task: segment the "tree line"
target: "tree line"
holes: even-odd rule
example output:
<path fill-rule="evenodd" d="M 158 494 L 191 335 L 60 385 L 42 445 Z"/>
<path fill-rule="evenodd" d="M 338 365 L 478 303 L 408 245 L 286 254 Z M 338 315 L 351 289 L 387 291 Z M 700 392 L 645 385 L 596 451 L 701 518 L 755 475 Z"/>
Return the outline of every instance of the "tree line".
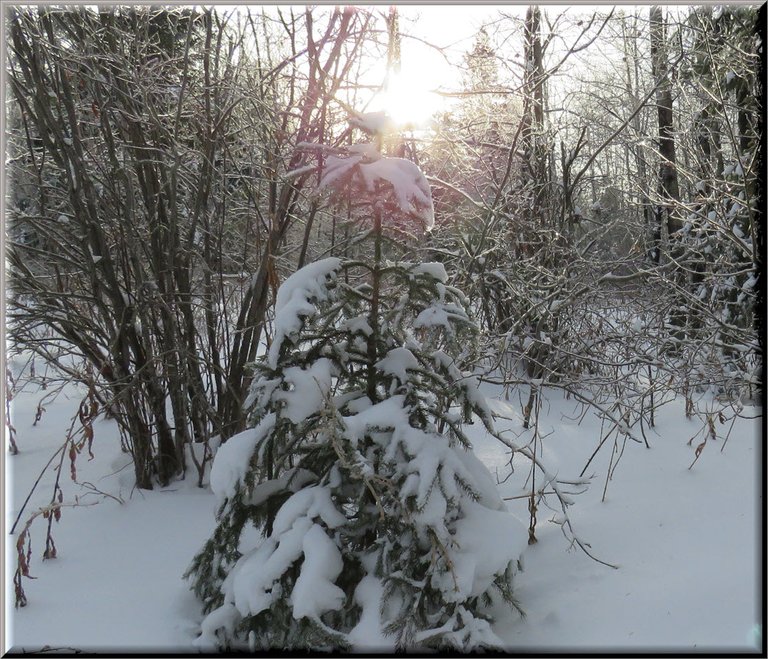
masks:
<path fill-rule="evenodd" d="M 371 257 L 359 198 L 330 198 L 317 192 L 330 151 L 357 142 L 353 118 L 370 97 L 370 76 L 377 58 L 398 67 L 401 40 L 409 38 L 409 26 L 395 10 L 339 8 L 240 9 L 40 7 L 12 9 L 8 16 L 8 326 L 12 344 L 55 366 L 62 378 L 85 382 L 97 395 L 99 409 L 116 418 L 140 488 L 152 488 L 192 469 L 201 483 L 215 447 L 246 427 L 253 362 L 273 341 L 274 302 L 280 282 L 303 265 L 327 256 Z M 763 249 L 761 64 L 764 55 L 757 29 L 764 8 L 739 6 L 581 12 L 530 7 L 520 17 L 500 10 L 456 64 L 461 82 L 428 130 L 395 129 L 382 148 L 416 163 L 428 176 L 436 224 L 426 240 L 413 240 L 402 226 L 400 245 L 382 249 L 444 264 L 451 283 L 464 291 L 482 331 L 474 368 L 518 395 L 526 426 L 534 424 L 544 390 L 557 387 L 604 415 L 610 428 L 641 441 L 657 407 L 673 396 L 711 390 L 731 416 L 758 396 L 763 349 L 758 297 Z"/>

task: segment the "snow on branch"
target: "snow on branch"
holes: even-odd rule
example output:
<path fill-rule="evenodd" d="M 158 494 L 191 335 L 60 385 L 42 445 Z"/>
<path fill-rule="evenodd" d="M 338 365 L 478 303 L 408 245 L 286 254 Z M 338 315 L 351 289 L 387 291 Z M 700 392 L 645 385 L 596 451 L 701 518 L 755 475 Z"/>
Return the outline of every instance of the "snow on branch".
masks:
<path fill-rule="evenodd" d="M 309 264 L 286 279 L 278 291 L 275 309 L 275 335 L 268 354 L 269 366 L 276 368 L 280 351 L 283 341 L 299 332 L 302 326 L 302 319 L 316 313 L 316 308 L 313 302 L 323 300 L 327 298 L 326 279 L 334 277 L 341 264 L 340 259 L 332 257 Z"/>
<path fill-rule="evenodd" d="M 384 181 L 391 185 L 395 197 L 401 210 L 406 213 L 416 214 L 424 223 L 426 230 L 430 230 L 434 224 L 434 209 L 429 185 L 421 169 L 414 162 L 401 158 L 385 157 L 370 163 L 361 164 L 359 169 L 369 191 L 375 190 L 378 181 Z"/>
<path fill-rule="evenodd" d="M 395 121 L 385 112 L 379 110 L 378 112 L 358 113 L 354 112 L 349 121 L 350 125 L 357 128 L 370 135 L 384 135 L 394 132 L 396 129 Z"/>
<path fill-rule="evenodd" d="M 400 212 L 421 222 L 427 232 L 434 226 L 434 209 L 430 186 L 423 172 L 415 163 L 403 158 L 381 156 L 372 144 L 364 143 L 349 147 L 343 155 L 327 155 L 323 172 L 316 190 L 321 191 L 329 187 L 339 188 L 345 183 L 353 187 L 356 185 L 366 193 L 378 193 L 383 188 Z"/>

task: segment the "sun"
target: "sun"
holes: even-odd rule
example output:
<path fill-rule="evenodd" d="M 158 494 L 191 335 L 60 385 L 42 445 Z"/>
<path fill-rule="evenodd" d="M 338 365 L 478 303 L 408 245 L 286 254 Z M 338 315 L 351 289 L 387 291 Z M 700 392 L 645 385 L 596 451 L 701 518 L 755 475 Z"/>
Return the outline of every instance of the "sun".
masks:
<path fill-rule="evenodd" d="M 386 112 L 396 124 L 418 128 L 426 126 L 429 120 L 443 105 L 442 98 L 429 88 L 428 82 L 420 75 L 403 71 L 390 74 L 389 79 L 382 91 L 378 93 L 374 101 L 376 109 Z"/>

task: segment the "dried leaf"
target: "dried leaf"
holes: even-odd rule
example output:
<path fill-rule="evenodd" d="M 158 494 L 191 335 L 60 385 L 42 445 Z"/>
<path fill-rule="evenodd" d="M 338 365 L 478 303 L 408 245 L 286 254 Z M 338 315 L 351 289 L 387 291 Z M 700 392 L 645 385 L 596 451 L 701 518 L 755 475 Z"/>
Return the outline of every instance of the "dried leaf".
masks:
<path fill-rule="evenodd" d="M 46 410 L 47 409 L 41 405 L 43 404 L 38 404 L 35 417 L 33 424 L 34 427 L 41 419 L 43 414 Z"/>
<path fill-rule="evenodd" d="M 26 528 L 19 536 L 16 543 L 17 553 L 17 571 L 24 576 L 29 576 L 29 562 L 31 546 L 31 543 L 26 543 L 30 545 L 30 546 L 27 552 L 25 552 L 25 542 L 28 540 Z"/>
<path fill-rule="evenodd" d="M 69 455 L 70 461 L 70 471 L 71 479 L 76 482 L 77 478 L 76 464 L 77 450 L 76 446 L 73 441 L 70 445 Z"/>
<path fill-rule="evenodd" d="M 689 470 L 692 468 L 699 458 L 708 440 L 704 439 L 695 449 L 695 458 L 691 464 L 688 468 Z"/>
<path fill-rule="evenodd" d="M 95 457 L 92 451 L 92 447 L 94 436 L 94 432 L 91 424 L 90 423 L 84 427 L 85 442 L 87 446 L 89 457 L 89 461 Z"/>
<path fill-rule="evenodd" d="M 15 608 L 23 607 L 27 605 L 27 599 L 23 588 L 21 582 L 21 575 L 17 569 L 17 571 L 14 577 L 15 595 Z"/>
<path fill-rule="evenodd" d="M 54 541 L 50 535 L 49 535 L 46 541 L 46 549 L 43 555 L 43 560 L 51 559 L 55 559 L 57 556 L 57 552 Z"/>

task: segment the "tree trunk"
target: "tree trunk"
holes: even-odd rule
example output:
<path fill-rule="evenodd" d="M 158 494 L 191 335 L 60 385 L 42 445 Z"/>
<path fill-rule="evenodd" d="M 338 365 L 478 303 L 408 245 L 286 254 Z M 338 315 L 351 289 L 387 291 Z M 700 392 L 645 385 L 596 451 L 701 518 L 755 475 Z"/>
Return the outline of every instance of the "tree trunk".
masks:
<path fill-rule="evenodd" d="M 677 204 L 680 198 L 676 164 L 672 89 L 669 78 L 666 45 L 666 28 L 661 7 L 653 6 L 650 10 L 651 50 L 652 70 L 657 85 L 656 100 L 658 127 L 658 137 L 660 161 L 659 168 L 659 188 L 660 202 L 657 214 L 662 251 L 667 252 L 669 248 L 668 240 L 683 226 L 677 215 Z"/>
<path fill-rule="evenodd" d="M 671 260 L 675 263 L 672 277 L 677 287 L 685 288 L 687 283 L 685 271 L 680 267 L 685 256 L 683 247 L 674 235 L 682 228 L 683 224 L 679 217 L 680 197 L 675 150 L 674 119 L 674 112 L 666 43 L 666 26 L 661 7 L 652 6 L 650 12 L 651 61 L 654 78 L 657 85 L 656 99 L 658 126 L 658 138 L 660 159 L 658 180 L 659 204 L 657 208 L 657 225 L 655 237 L 657 262 Z M 685 310 L 683 297 L 673 294 L 669 322 L 673 328 L 671 335 L 679 341 L 684 340 L 688 314 Z"/>

